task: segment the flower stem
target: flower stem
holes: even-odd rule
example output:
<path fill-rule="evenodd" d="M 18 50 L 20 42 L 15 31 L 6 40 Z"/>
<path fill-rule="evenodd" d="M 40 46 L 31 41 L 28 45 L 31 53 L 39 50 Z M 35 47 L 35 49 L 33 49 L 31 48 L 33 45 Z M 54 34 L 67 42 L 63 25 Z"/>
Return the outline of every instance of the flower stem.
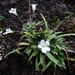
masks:
<path fill-rule="evenodd" d="M 30 23 L 32 23 L 31 13 L 30 4 L 31 0 L 29 0 L 29 15 Z"/>

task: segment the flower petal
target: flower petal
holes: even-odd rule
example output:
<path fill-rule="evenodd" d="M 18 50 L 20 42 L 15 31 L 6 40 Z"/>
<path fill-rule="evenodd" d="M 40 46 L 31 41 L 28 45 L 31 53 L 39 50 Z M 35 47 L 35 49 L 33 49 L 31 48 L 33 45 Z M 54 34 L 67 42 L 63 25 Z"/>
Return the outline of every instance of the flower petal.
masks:
<path fill-rule="evenodd" d="M 2 56 L 0 56 L 0 60 L 2 60 Z"/>
<path fill-rule="evenodd" d="M 9 9 L 9 13 L 12 13 L 11 9 L 10 11 Z"/>
<path fill-rule="evenodd" d="M 14 10 L 14 8 L 11 8 L 11 10 Z"/>
<path fill-rule="evenodd" d="M 50 51 L 50 48 L 48 47 L 44 48 L 47 50 L 45 51 Z"/>
<path fill-rule="evenodd" d="M 46 53 L 47 52 L 45 48 L 42 48 L 42 53 Z"/>
<path fill-rule="evenodd" d="M 47 41 L 45 42 L 48 47 L 50 43 Z"/>
<path fill-rule="evenodd" d="M 42 48 L 42 47 L 39 43 L 38 48 Z"/>
<path fill-rule="evenodd" d="M 41 43 L 45 43 L 45 41 L 43 39 L 39 42 Z"/>

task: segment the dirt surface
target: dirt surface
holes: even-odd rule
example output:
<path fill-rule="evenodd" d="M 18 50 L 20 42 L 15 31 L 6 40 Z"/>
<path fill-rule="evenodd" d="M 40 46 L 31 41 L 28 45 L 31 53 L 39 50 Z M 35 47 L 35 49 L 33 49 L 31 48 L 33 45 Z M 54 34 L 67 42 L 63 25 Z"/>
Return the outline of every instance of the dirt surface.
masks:
<path fill-rule="evenodd" d="M 0 22 L 0 27 L 3 28 L 4 33 L 6 28 L 10 28 L 16 32 L 12 34 L 8 34 L 7 36 L 0 37 L 1 39 L 2 37 L 2 41 L 0 43 L 0 52 L 2 55 L 3 56 L 9 52 L 17 48 L 18 47 L 17 44 L 19 41 L 19 39 L 21 35 L 19 32 L 21 31 L 22 27 L 22 25 L 28 21 L 29 21 L 29 15 L 28 10 L 29 12 L 28 5 L 28 0 L 0 0 L 0 14 L 1 16 L 5 16 L 5 19 L 1 21 Z M 49 24 L 49 27 L 52 29 L 57 26 L 51 26 L 52 22 L 54 22 L 53 18 L 57 15 L 60 20 L 60 21 L 64 20 L 64 17 L 68 15 L 67 14 L 66 12 L 70 12 L 74 13 L 75 11 L 75 1 L 69 0 L 31 0 L 31 4 L 35 3 L 38 4 L 37 7 L 36 12 L 34 16 L 32 15 L 33 17 L 33 21 L 37 21 L 41 20 L 40 12 L 41 13 L 45 16 L 45 17 L 47 20 Z M 54 72 L 50 70 L 50 68 L 45 71 L 44 73 L 38 72 L 36 72 L 33 65 L 28 64 L 26 60 L 24 59 L 19 55 L 15 53 L 10 55 L 6 58 L 3 58 L 0 62 L 0 75 L 54 75 Z M 65 21 L 64 25 L 63 22 L 57 30 L 58 31 L 63 31 L 65 33 L 75 33 L 74 27 L 75 29 L 75 21 L 74 19 L 72 19 L 73 23 L 72 23 L 73 25 L 72 26 L 68 24 L 67 25 Z M 67 66 L 67 70 L 62 70 L 58 69 L 59 75 L 75 75 L 75 62 L 71 62 L 70 69 L 70 71 Z M 71 37 L 66 37 L 66 41 L 65 41 L 68 45 L 70 49 L 75 50 L 75 37 L 73 36 L 69 36 Z M 17 8 L 17 12 L 19 16 L 19 18 L 16 16 L 12 14 L 11 15 L 8 11 L 12 8 Z M 75 57 L 75 53 L 69 53 L 70 58 L 71 57 Z M 75 15 L 73 15 L 73 18 L 74 18 Z M 30 12 L 32 13 L 32 11 Z"/>

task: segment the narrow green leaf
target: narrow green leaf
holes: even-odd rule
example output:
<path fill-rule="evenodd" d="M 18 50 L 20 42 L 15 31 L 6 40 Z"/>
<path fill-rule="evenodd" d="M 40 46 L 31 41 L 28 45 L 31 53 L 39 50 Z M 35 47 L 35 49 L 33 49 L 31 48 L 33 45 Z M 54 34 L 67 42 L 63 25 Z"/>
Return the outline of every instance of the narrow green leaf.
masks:
<path fill-rule="evenodd" d="M 53 32 L 53 30 L 50 30 L 50 34 L 54 33 Z"/>
<path fill-rule="evenodd" d="M 24 39 L 30 43 L 33 43 L 35 41 L 31 38 L 26 38 L 28 39 Z"/>
<path fill-rule="evenodd" d="M 43 31 L 38 32 L 40 33 L 49 33 L 50 31 L 51 30 L 47 30 Z"/>
<path fill-rule="evenodd" d="M 56 46 L 60 51 L 62 49 L 61 46 L 57 45 Z"/>
<path fill-rule="evenodd" d="M 69 61 L 75 61 L 75 58 L 69 58 Z M 66 59 L 67 61 L 67 58 L 63 58 Z"/>
<path fill-rule="evenodd" d="M 64 32 L 54 32 L 55 35 L 63 33 Z"/>
<path fill-rule="evenodd" d="M 4 58 L 13 53 L 19 50 L 23 49 L 24 48 L 19 48 L 17 49 L 16 49 L 10 52 L 4 56 Z"/>
<path fill-rule="evenodd" d="M 25 34 L 29 36 L 34 37 L 31 33 L 27 32 L 24 32 Z"/>
<path fill-rule="evenodd" d="M 50 61 L 49 61 L 46 66 L 46 70 L 51 64 L 53 63 Z"/>
<path fill-rule="evenodd" d="M 19 39 L 22 39 L 27 36 L 25 35 L 21 35 L 23 36 Z"/>
<path fill-rule="evenodd" d="M 31 44 L 28 43 L 22 42 L 17 45 L 23 45 L 27 46 Z"/>
<path fill-rule="evenodd" d="M 46 20 L 45 17 L 41 14 L 40 14 L 42 17 L 44 21 L 46 29 L 48 29 L 48 25 Z"/>
<path fill-rule="evenodd" d="M 61 37 L 68 36 L 74 35 L 75 37 L 75 34 L 73 33 L 69 33 L 71 34 L 63 34 L 59 35 L 56 37 L 55 38 L 57 39 Z"/>
<path fill-rule="evenodd" d="M 40 55 L 40 62 L 42 66 L 44 62 L 44 56 L 41 52 Z"/>
<path fill-rule="evenodd" d="M 29 59 L 30 61 L 34 55 L 35 56 L 36 56 L 38 52 L 36 49 L 35 52 L 34 50 Z"/>
<path fill-rule="evenodd" d="M 26 53 L 30 48 L 31 47 L 28 47 L 22 52 Z"/>
<path fill-rule="evenodd" d="M 53 34 L 48 37 L 48 41 L 50 41 L 57 36 L 54 34 Z"/>
<path fill-rule="evenodd" d="M 53 57 L 53 55 L 51 53 L 47 52 L 46 55 L 48 58 L 56 64 L 59 62 Z"/>
<path fill-rule="evenodd" d="M 35 60 L 35 63 L 36 71 L 39 71 L 39 67 L 38 56 L 37 56 Z"/>
<path fill-rule="evenodd" d="M 32 50 L 33 49 L 28 49 L 30 50 L 26 50 L 26 54 L 29 54 L 27 55 L 31 54 Z"/>
<path fill-rule="evenodd" d="M 24 56 L 24 54 L 17 50 L 16 52 L 20 55 Z"/>
<path fill-rule="evenodd" d="M 57 35 L 53 34 L 49 37 L 53 38 L 56 37 L 56 36 Z"/>
<path fill-rule="evenodd" d="M 39 21 L 41 22 L 36 23 L 36 26 L 42 23 L 44 21 Z"/>

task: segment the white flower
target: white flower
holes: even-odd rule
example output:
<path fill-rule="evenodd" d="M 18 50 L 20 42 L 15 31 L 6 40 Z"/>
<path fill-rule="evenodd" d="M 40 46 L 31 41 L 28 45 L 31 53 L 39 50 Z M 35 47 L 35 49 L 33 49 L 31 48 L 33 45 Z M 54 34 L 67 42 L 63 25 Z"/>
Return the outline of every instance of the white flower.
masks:
<path fill-rule="evenodd" d="M 34 13 L 36 9 L 37 4 L 31 4 L 33 12 Z"/>
<path fill-rule="evenodd" d="M 7 31 L 2 34 L 5 35 L 6 35 L 10 33 L 14 33 L 14 31 L 13 31 L 9 28 L 5 30 Z"/>
<path fill-rule="evenodd" d="M 9 11 L 9 13 L 12 13 L 17 16 L 16 8 L 11 8 Z"/>
<path fill-rule="evenodd" d="M 0 60 L 2 60 L 2 57 L 0 52 Z"/>
<path fill-rule="evenodd" d="M 41 49 L 42 53 L 47 53 L 45 52 L 50 51 L 50 48 L 46 46 L 49 46 L 50 43 L 47 41 L 45 43 L 45 40 L 41 40 L 39 43 L 38 48 L 41 48 L 42 50 Z"/>
<path fill-rule="evenodd" d="M 2 56 L 0 56 L 0 60 L 2 60 Z"/>

